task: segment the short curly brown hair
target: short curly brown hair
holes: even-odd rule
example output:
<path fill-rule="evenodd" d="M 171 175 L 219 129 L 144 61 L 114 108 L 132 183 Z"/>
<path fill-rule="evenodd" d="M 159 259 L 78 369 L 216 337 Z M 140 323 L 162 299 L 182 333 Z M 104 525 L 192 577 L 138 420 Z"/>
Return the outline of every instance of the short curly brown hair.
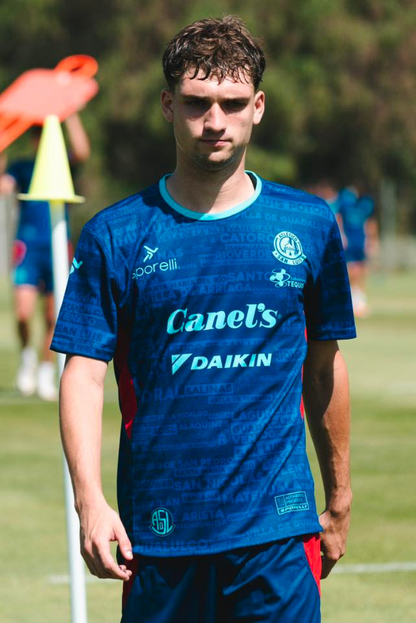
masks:
<path fill-rule="evenodd" d="M 197 21 L 187 26 L 178 33 L 167 46 L 162 59 L 164 75 L 171 91 L 186 72 L 192 71 L 191 78 L 195 78 L 201 69 L 203 73 L 202 79 L 207 79 L 213 75 L 221 82 L 227 77 L 237 81 L 244 79 L 253 83 L 255 90 L 259 87 L 266 65 L 265 55 L 259 41 L 252 36 L 242 20 L 234 16 L 229 16 L 222 18 L 208 18 Z"/>

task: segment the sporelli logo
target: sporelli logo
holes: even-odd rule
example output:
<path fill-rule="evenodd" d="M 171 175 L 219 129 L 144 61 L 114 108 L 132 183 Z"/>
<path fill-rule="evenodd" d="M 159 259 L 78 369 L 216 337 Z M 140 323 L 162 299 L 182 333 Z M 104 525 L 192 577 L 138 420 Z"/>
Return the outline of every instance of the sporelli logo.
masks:
<path fill-rule="evenodd" d="M 165 261 L 146 264 L 145 266 L 140 266 L 135 269 L 132 274 L 132 279 L 137 280 L 141 278 L 145 275 L 149 275 L 155 273 L 159 271 L 164 272 L 177 270 L 178 266 L 176 258 Z"/>

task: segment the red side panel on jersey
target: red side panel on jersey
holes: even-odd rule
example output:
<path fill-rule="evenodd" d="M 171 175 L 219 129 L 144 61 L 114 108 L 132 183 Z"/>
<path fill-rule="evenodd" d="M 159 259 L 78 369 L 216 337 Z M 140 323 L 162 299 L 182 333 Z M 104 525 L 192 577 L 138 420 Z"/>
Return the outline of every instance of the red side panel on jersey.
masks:
<path fill-rule="evenodd" d="M 305 415 L 305 410 L 304 405 L 303 396 L 301 396 L 300 412 L 302 417 L 303 420 Z M 303 386 L 304 367 L 302 367 L 302 384 Z M 305 341 L 308 342 L 307 335 L 307 331 L 305 328 Z"/>
<path fill-rule="evenodd" d="M 322 566 L 320 546 L 320 539 L 319 535 L 306 535 L 304 538 L 304 547 L 306 556 L 313 575 L 317 584 L 320 594 L 321 592 L 320 582 Z"/>
<path fill-rule="evenodd" d="M 302 418 L 303 419 L 304 419 L 305 413 L 303 397 L 301 398 L 300 411 Z"/>
<path fill-rule="evenodd" d="M 137 401 L 132 377 L 128 367 L 128 357 L 130 340 L 128 333 L 121 329 L 118 338 L 116 351 L 114 357 L 114 362 L 115 370 L 119 391 L 119 396 L 120 408 L 126 432 L 129 439 L 131 438 L 133 424 L 137 411 Z"/>

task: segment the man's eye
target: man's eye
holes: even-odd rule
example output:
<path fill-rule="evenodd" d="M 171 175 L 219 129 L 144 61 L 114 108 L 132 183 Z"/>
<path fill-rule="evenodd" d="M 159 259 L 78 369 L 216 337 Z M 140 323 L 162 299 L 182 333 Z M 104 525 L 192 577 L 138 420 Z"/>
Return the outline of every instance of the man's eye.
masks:
<path fill-rule="evenodd" d="M 194 108 L 202 108 L 207 105 L 203 102 L 199 100 L 188 100 L 186 103 L 189 107 Z"/>
<path fill-rule="evenodd" d="M 239 101 L 231 101 L 225 103 L 225 109 L 227 110 L 236 111 L 241 110 L 246 106 L 245 102 Z"/>

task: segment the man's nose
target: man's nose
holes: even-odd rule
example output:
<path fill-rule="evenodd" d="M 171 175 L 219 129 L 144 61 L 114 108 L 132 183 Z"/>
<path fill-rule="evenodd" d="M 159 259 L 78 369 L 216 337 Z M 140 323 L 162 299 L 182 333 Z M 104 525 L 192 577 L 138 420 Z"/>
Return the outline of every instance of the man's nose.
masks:
<path fill-rule="evenodd" d="M 206 113 L 204 121 L 204 126 L 205 130 L 210 132 L 215 133 L 223 132 L 226 127 L 226 116 L 218 104 L 213 104 Z"/>

